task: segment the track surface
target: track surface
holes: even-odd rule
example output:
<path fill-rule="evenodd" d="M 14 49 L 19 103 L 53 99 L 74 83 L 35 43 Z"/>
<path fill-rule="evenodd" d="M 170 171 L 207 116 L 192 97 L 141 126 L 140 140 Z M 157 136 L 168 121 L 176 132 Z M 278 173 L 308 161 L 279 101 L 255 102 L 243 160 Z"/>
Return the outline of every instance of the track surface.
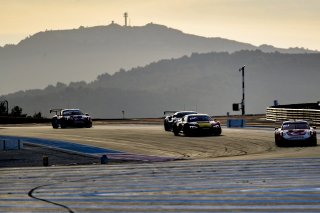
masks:
<path fill-rule="evenodd" d="M 117 151 L 128 153 L 165 157 L 189 159 L 219 159 L 225 157 L 231 157 L 239 159 L 273 158 L 278 157 L 318 157 L 320 152 L 320 146 L 314 147 L 305 147 L 277 148 L 274 144 L 274 137 L 272 129 L 232 129 L 224 128 L 221 136 L 203 137 L 186 137 L 182 136 L 176 137 L 170 132 L 165 132 L 162 126 L 158 125 L 101 125 L 88 129 L 53 129 L 49 126 L 25 127 L 13 127 L 0 129 L 0 135 L 22 136 L 66 141 Z"/>
<path fill-rule="evenodd" d="M 169 157 L 193 159 L 193 160 L 146 164 L 135 164 L 31 168 L 21 168 L 1 169 L 0 174 L 0 212 L 229 212 L 320 212 L 320 168 L 319 147 L 305 147 L 275 148 L 273 141 L 273 131 L 260 129 L 224 129 L 222 137 L 176 137 L 171 133 L 163 131 L 161 126 L 125 125 L 109 125 L 107 126 L 96 126 L 91 129 L 72 129 L 54 130 L 49 127 L 16 127 L 0 129 L 0 135 L 15 135 L 63 140 L 86 144 L 131 153 Z"/>
<path fill-rule="evenodd" d="M 244 161 L 191 161 L 145 164 L 132 164 L 113 166 L 69 167 L 6 169 L 1 172 L 0 183 L 0 212 L 150 212 L 320 212 L 320 176 L 319 171 L 320 159 L 297 158 L 288 159 Z"/>

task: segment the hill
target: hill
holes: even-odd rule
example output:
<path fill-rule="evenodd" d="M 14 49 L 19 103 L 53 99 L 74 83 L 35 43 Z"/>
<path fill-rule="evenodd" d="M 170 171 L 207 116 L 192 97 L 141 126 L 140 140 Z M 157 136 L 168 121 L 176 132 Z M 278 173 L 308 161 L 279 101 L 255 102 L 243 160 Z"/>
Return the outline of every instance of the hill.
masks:
<path fill-rule="evenodd" d="M 43 90 L 35 90 L 23 91 L 6 96 L 11 106 L 19 104 L 29 115 L 40 111 L 47 116 L 50 108 L 78 107 L 89 113 L 94 117 L 105 118 L 122 118 L 121 110 L 125 111 L 127 117 L 161 117 L 164 110 L 194 110 L 215 115 L 224 115 L 228 112 L 232 113 L 232 103 L 239 103 L 242 97 L 241 84 L 241 73 L 237 71 L 242 65 L 246 65 L 245 75 L 246 91 L 246 112 L 250 114 L 265 112 L 266 107 L 272 105 L 274 100 L 278 100 L 280 104 L 286 104 L 306 102 L 315 102 L 319 100 L 318 94 L 320 74 L 320 54 L 299 54 L 267 53 L 257 50 L 253 51 L 242 51 L 231 53 L 196 53 L 176 59 L 169 59 L 155 62 L 143 67 L 139 67 L 128 70 L 122 70 L 112 75 L 106 73 L 101 75 L 94 81 L 90 83 L 80 82 L 71 83 L 68 85 L 59 83 L 55 86 L 49 86 Z"/>
<path fill-rule="evenodd" d="M 230 53 L 241 50 L 250 50 L 261 49 L 267 52 L 272 52 L 277 51 L 285 53 L 304 53 L 313 51 L 298 48 L 294 49 L 281 49 L 266 45 L 259 47 L 248 44 L 221 38 L 209 38 L 186 34 L 178 30 L 151 23 L 140 27 L 128 27 L 112 24 L 106 26 L 86 27 L 79 27 L 79 29 L 47 31 L 37 33 L 23 40 L 18 45 L 8 45 L 0 48 L 0 72 L 1 76 L 0 80 L 1 88 L 0 94 L 5 94 L 21 90 L 40 88 L 44 88 L 50 84 L 56 84 L 56 82 L 69 83 L 72 81 L 84 81 L 88 82 L 92 81 L 99 75 L 105 73 L 112 74 L 122 68 L 127 70 L 139 66 L 144 66 L 150 63 L 164 59 L 178 58 L 193 53 L 222 52 L 228 52 Z"/>

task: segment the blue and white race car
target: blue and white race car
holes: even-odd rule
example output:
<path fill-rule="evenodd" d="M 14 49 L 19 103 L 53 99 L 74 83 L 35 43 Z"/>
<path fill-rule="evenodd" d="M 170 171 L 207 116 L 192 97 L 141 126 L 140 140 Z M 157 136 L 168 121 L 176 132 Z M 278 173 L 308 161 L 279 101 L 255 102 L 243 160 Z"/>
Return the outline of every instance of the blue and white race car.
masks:
<path fill-rule="evenodd" d="M 287 146 L 304 145 L 316 146 L 317 144 L 317 134 L 315 128 L 316 127 L 311 127 L 307 121 L 302 120 L 299 120 L 295 121 L 287 121 L 283 122 L 281 127 L 279 128 L 275 128 L 275 142 L 276 146 L 280 146 L 278 147 L 289 145 Z"/>

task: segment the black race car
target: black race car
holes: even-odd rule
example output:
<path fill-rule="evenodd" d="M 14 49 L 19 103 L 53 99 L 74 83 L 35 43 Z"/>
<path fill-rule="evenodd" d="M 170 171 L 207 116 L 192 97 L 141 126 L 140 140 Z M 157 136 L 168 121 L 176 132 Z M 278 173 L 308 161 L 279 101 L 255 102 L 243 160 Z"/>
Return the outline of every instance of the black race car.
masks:
<path fill-rule="evenodd" d="M 50 113 L 54 112 L 55 114 L 52 119 L 52 127 L 56 129 L 57 128 L 62 127 L 60 128 L 73 127 L 82 127 L 91 128 L 92 126 L 92 121 L 91 117 L 87 114 L 82 113 L 79 109 L 52 109 L 51 108 Z"/>
<path fill-rule="evenodd" d="M 176 122 L 184 116 L 190 114 L 197 114 L 197 112 L 193 111 L 178 111 L 177 113 L 176 111 L 173 115 L 169 115 L 165 117 L 164 122 L 164 127 L 165 131 L 172 131 L 173 125 Z M 169 112 L 173 112 L 175 111 L 167 111 L 164 113 Z"/>
<path fill-rule="evenodd" d="M 185 115 L 182 119 L 176 122 L 173 126 L 173 131 L 174 135 L 178 136 L 181 131 L 185 136 L 192 135 L 204 134 L 209 135 L 220 135 L 222 132 L 221 126 L 219 121 L 216 121 L 206 114 L 188 114 L 190 115 Z"/>

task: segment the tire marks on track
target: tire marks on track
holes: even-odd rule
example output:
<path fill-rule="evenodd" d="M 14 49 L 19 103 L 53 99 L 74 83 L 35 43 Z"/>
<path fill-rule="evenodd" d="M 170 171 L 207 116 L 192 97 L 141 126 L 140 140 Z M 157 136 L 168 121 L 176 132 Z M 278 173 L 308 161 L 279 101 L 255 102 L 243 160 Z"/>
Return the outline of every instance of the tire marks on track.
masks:
<path fill-rule="evenodd" d="M 294 158 L 290 159 L 278 159 L 247 161 L 193 161 L 119 165 L 63 167 L 49 168 L 31 168 L 5 169 L 1 171 L 0 182 L 0 209 L 5 212 L 62 212 L 61 208 L 46 202 L 36 201 L 25 195 L 32 191 L 37 198 L 66 206 L 74 212 L 320 212 L 320 158 Z"/>

